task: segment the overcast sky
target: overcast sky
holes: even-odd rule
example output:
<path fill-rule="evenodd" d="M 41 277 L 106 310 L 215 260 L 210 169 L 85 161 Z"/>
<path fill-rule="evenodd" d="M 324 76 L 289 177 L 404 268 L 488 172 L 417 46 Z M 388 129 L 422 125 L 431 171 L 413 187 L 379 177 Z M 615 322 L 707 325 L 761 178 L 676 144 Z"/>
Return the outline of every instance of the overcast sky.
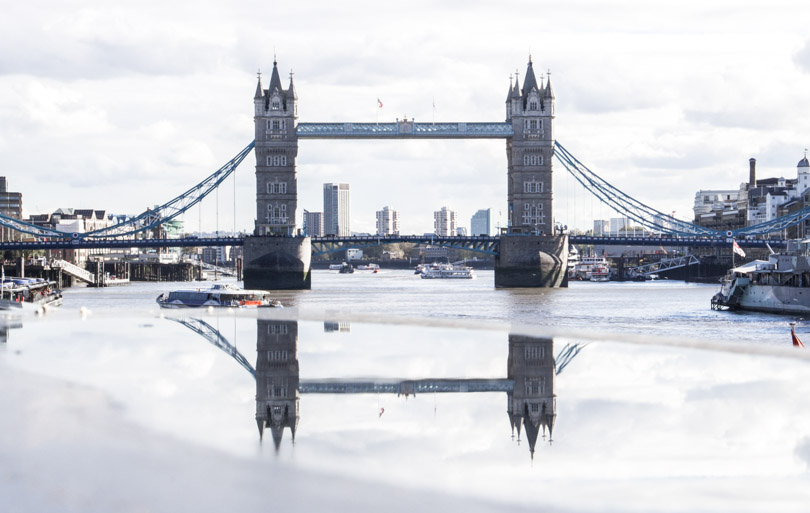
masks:
<path fill-rule="evenodd" d="M 328 2 L 227 2 L 87 1 L 0 2 L 0 175 L 7 175 L 11 190 L 22 192 L 25 215 L 48 212 L 60 207 L 92 208 L 133 215 L 172 198 L 212 173 L 253 139 L 252 101 L 258 68 L 269 75 L 275 51 L 286 84 L 288 71 L 294 70 L 301 121 L 389 121 L 406 116 L 422 121 L 502 121 L 509 76 L 517 69 L 523 77 L 530 51 L 538 73 L 550 68 L 556 99 L 555 138 L 585 164 L 620 189 L 659 210 L 689 219 L 696 190 L 735 188 L 748 177 L 748 158 L 757 157 L 759 176 L 795 177 L 795 166 L 810 143 L 810 5 L 800 2 L 490 1 Z M 373 232 L 376 211 L 387 205 L 400 211 L 403 233 L 432 232 L 432 212 L 445 205 L 457 211 L 461 227 L 479 207 L 506 213 L 505 141 L 302 141 L 298 157 L 299 210 L 321 211 L 323 182 L 351 183 L 352 231 Z M 251 154 L 217 195 L 183 217 L 188 229 L 252 229 L 255 212 L 255 160 Z M 556 219 L 572 226 L 591 227 L 591 219 L 612 216 L 568 177 L 563 167 L 555 161 Z"/>

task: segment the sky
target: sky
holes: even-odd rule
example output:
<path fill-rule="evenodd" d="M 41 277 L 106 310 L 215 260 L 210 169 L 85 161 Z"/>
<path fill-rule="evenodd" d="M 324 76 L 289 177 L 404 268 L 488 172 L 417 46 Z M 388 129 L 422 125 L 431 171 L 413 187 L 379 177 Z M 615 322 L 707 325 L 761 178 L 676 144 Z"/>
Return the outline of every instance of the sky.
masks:
<path fill-rule="evenodd" d="M 25 216 L 69 207 L 101 209 L 118 214 L 135 214 L 176 197 L 218 169 L 253 139 L 252 112 L 257 70 L 263 70 L 265 88 L 275 55 L 284 81 L 292 69 L 299 98 L 299 122 L 390 121 L 407 116 L 418 121 L 503 121 L 510 74 L 524 75 L 530 54 L 537 74 L 550 70 L 556 99 L 555 139 L 597 174 L 636 199 L 681 219 L 691 219 L 695 193 L 701 189 L 735 189 L 748 178 L 748 158 L 757 158 L 758 177 L 795 177 L 796 166 L 810 142 L 810 5 L 797 1 L 756 2 L 532 1 L 465 1 L 386 3 L 364 1 L 240 2 L 74 1 L 0 2 L 4 15 L 0 20 L 0 175 L 8 178 L 10 190 L 22 192 Z M 492 208 L 494 224 L 506 224 L 506 157 L 504 141 L 344 141 L 301 140 L 297 162 L 300 210 L 322 211 L 322 183 L 345 182 L 351 184 L 351 230 L 374 232 L 376 211 L 386 205 L 400 212 L 401 232 L 422 234 L 433 230 L 433 212 L 445 205 L 457 212 L 460 227 L 480 208 Z M 255 217 L 255 158 L 251 154 L 215 194 L 182 216 L 188 230 L 252 230 Z M 566 225 L 588 229 L 592 219 L 617 216 L 590 196 L 555 162 L 555 219 Z"/>

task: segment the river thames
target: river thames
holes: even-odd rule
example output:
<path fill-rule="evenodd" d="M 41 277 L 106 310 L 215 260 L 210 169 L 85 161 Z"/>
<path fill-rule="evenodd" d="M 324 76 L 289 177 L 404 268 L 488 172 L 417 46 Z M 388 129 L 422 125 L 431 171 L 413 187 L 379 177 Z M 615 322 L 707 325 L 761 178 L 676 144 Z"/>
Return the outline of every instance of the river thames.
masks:
<path fill-rule="evenodd" d="M 797 321 L 800 337 L 807 333 L 803 318 L 712 311 L 708 302 L 719 286 L 669 281 L 610 283 L 576 282 L 560 290 L 494 290 L 492 271 L 479 271 L 476 280 L 422 280 L 411 271 L 382 271 L 378 274 L 313 271 L 312 290 L 277 292 L 285 308 L 256 311 L 160 310 L 154 300 L 163 291 L 208 285 L 196 283 L 139 283 L 108 289 L 76 288 L 65 290 L 63 307 L 10 325 L 0 351 L 0 408 L 9 413 L 0 420 L 3 433 L 0 494 L 13 511 L 196 511 L 246 510 L 263 505 L 268 497 L 297 510 L 478 511 L 802 511 L 810 501 L 810 388 L 807 355 L 791 348 L 789 321 Z M 537 408 L 522 400 L 535 396 Z"/>

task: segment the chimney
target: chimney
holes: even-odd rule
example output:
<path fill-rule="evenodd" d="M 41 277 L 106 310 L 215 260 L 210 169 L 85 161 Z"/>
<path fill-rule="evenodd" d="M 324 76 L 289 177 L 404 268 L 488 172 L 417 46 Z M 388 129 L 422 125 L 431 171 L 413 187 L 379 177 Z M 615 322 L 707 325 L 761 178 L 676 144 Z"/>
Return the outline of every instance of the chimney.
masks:
<path fill-rule="evenodd" d="M 749 179 L 749 190 L 756 187 L 756 158 L 750 158 L 749 161 L 750 170 Z"/>

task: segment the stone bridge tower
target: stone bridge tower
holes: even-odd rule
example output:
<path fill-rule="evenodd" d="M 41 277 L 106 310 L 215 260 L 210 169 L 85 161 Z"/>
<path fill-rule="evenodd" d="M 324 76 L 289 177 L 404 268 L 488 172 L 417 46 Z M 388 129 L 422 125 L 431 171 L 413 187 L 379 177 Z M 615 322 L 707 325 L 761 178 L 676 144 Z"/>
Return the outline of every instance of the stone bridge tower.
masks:
<path fill-rule="evenodd" d="M 297 196 L 297 179 L 295 162 L 298 150 L 298 141 L 296 129 L 298 116 L 297 107 L 297 97 L 291 72 L 288 89 L 282 88 L 275 58 L 269 88 L 263 90 L 260 74 L 254 98 L 254 108 L 257 212 L 254 235 L 294 235 L 296 230 Z"/>
<path fill-rule="evenodd" d="M 512 124 L 515 135 L 507 140 L 508 177 L 508 228 L 510 233 L 554 234 L 554 220 L 552 206 L 552 158 L 554 153 L 552 130 L 554 115 L 554 98 L 549 75 L 545 84 L 537 82 L 530 56 L 521 90 L 517 74 L 513 85 L 511 81 L 506 103 L 506 121 Z"/>

